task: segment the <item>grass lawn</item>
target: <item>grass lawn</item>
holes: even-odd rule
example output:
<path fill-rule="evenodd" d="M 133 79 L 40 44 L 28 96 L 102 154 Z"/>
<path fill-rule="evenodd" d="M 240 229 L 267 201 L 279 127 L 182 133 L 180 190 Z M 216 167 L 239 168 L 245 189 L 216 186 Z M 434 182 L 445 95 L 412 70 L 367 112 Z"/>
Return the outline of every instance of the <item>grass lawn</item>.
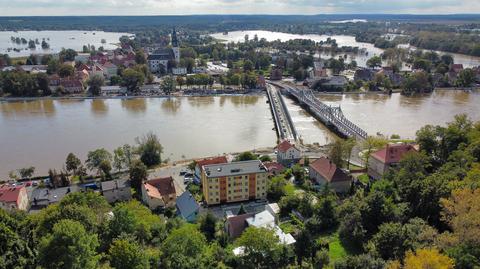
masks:
<path fill-rule="evenodd" d="M 337 230 L 334 230 L 321 236 L 320 239 L 327 239 L 329 242 L 329 250 L 330 264 L 325 268 L 334 268 L 335 262 L 341 260 L 347 256 L 352 255 L 359 254 L 360 252 L 359 250 L 342 242 L 340 238 Z"/>
<path fill-rule="evenodd" d="M 287 195 L 294 195 L 296 190 L 297 189 L 295 185 L 291 183 L 288 183 L 284 188 Z"/>
<path fill-rule="evenodd" d="M 368 184 L 370 180 L 369 179 L 368 175 L 367 174 L 363 174 L 357 177 L 360 182 L 362 182 L 364 184 Z"/>

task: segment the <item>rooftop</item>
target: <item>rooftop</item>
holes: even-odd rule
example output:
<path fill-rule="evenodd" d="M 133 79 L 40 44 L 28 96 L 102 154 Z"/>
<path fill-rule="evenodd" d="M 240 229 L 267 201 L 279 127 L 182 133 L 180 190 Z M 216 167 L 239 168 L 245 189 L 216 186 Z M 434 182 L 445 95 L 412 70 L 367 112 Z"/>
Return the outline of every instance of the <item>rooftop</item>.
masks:
<path fill-rule="evenodd" d="M 323 157 L 316 160 L 310 164 L 309 168 L 314 170 L 329 182 L 337 182 L 346 181 L 350 180 L 348 176 L 343 170 L 339 168 L 329 159 L 325 157 Z"/>
<path fill-rule="evenodd" d="M 172 177 L 165 177 L 167 178 L 162 178 L 152 179 L 145 182 L 144 185 L 147 191 L 149 196 L 155 197 L 157 198 L 161 198 L 168 195 L 176 194 L 176 192 Z"/>
<path fill-rule="evenodd" d="M 104 191 L 112 190 L 117 189 L 124 188 L 128 188 L 130 187 L 130 183 L 129 180 L 125 179 L 117 179 L 119 180 L 114 180 L 102 182 L 101 185 L 101 189 Z"/>
<path fill-rule="evenodd" d="M 372 157 L 386 164 L 397 163 L 402 159 L 405 154 L 412 151 L 416 151 L 415 147 L 413 145 L 409 144 L 388 144 L 387 146 L 382 149 L 377 151 L 372 154 Z"/>
<path fill-rule="evenodd" d="M 185 191 L 184 193 L 177 198 L 176 203 L 178 214 L 185 218 L 189 217 L 192 214 L 197 211 L 200 207 L 193 196 L 189 191 Z"/>
<path fill-rule="evenodd" d="M 241 175 L 248 174 L 262 173 L 266 173 L 267 171 L 266 167 L 263 165 L 261 161 L 257 160 L 252 160 L 248 161 L 244 161 L 236 162 L 221 164 L 216 164 L 203 166 L 203 168 L 206 173 L 207 177 L 212 178 L 220 177 Z"/>
<path fill-rule="evenodd" d="M 291 148 L 294 147 L 295 149 L 295 145 L 290 143 L 288 140 L 285 140 L 283 141 L 279 144 L 278 144 L 277 148 L 279 152 L 285 152 Z"/>
<path fill-rule="evenodd" d="M 22 189 L 25 188 L 22 184 L 22 186 L 15 186 L 3 185 L 1 186 L 0 187 L 0 202 L 11 203 L 17 202 L 19 195 Z"/>

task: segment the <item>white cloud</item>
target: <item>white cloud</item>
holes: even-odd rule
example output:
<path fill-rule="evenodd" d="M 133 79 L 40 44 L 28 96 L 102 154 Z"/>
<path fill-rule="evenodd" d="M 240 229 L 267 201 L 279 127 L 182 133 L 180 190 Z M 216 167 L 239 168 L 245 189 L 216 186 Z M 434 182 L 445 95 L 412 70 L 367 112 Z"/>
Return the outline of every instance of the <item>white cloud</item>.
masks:
<path fill-rule="evenodd" d="M 437 13 L 441 14 L 456 13 L 480 13 L 480 0 L 405 0 L 401 1 L 375 0 L 84 0 L 80 1 L 76 0 L 0 0 L 0 15 L 4 16 L 25 15 L 154 15 L 177 14 L 311 14 L 334 13 L 412 13 L 416 14 Z"/>

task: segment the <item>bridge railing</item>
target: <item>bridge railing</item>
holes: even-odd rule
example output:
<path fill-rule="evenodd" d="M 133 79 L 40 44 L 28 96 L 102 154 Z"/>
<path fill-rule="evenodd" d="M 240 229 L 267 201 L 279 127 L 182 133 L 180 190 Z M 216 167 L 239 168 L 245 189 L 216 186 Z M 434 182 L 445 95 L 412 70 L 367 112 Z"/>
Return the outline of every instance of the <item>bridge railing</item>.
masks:
<path fill-rule="evenodd" d="M 364 139 L 368 136 L 367 132 L 362 129 L 346 118 L 343 113 L 340 107 L 335 107 L 329 106 L 322 102 L 316 98 L 311 90 L 300 91 L 292 87 L 287 87 L 287 91 L 300 101 L 304 103 L 327 124 L 331 124 L 335 126 L 339 132 L 349 137 L 354 137 Z"/>

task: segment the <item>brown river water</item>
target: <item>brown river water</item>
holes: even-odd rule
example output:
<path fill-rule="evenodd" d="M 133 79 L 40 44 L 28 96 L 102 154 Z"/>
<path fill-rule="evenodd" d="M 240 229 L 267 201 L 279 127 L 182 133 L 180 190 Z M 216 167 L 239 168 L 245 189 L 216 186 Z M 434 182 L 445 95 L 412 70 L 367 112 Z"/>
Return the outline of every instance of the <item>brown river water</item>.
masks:
<path fill-rule="evenodd" d="M 214 97 L 143 98 L 135 99 L 42 100 L 10 102 L 0 102 L 0 179 L 7 179 L 8 172 L 25 166 L 36 166 L 36 175 L 45 174 L 49 168 L 61 169 L 68 153 L 72 152 L 85 161 L 88 151 L 103 147 L 109 150 L 126 143 L 134 144 L 135 138 L 151 131 L 157 134 L 164 148 L 163 158 L 178 160 L 242 151 L 274 146 L 277 140 L 266 96 L 219 96 Z M 438 91 L 432 94 L 414 97 L 406 97 L 396 94 L 391 96 L 383 95 L 319 95 L 320 99 L 332 105 L 340 105 L 345 115 L 354 122 L 372 134 L 379 132 L 387 135 L 398 134 L 405 138 L 413 138 L 416 130 L 427 124 L 442 124 L 452 120 L 455 114 L 466 113 L 474 120 L 480 120 L 480 92 L 467 93 L 460 91 Z M 287 99 L 287 105 L 299 135 L 305 143 L 313 143 L 326 144 L 334 140 L 335 136 L 300 107 L 293 100 Z"/>

